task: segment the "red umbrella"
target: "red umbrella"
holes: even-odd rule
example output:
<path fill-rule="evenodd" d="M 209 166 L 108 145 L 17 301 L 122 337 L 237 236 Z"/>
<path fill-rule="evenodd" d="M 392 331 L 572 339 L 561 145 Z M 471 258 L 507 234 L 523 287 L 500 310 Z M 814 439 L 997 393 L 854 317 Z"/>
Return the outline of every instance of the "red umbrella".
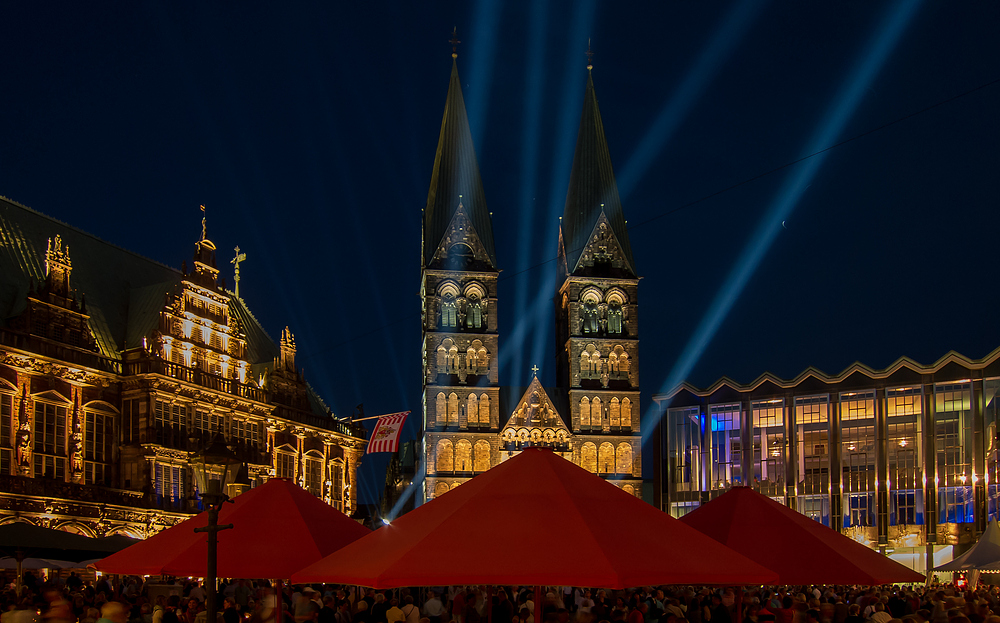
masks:
<path fill-rule="evenodd" d="M 923 582 L 925 578 L 920 574 L 837 532 L 747 487 L 736 487 L 683 517 L 681 521 L 776 572 L 779 577 L 778 584 L 854 584 L 873 585 L 891 583 Z"/>
<path fill-rule="evenodd" d="M 529 448 L 508 460 L 291 576 L 293 582 L 336 582 L 382 588 L 413 586 L 491 584 L 599 586 L 613 588 L 679 583 L 718 584 L 766 583 L 775 579 L 775 574 L 556 454 L 543 448 Z"/>
<path fill-rule="evenodd" d="M 272 478 L 265 484 L 236 497 L 231 504 L 224 504 L 219 516 L 219 524 L 232 524 L 233 528 L 218 532 L 218 576 L 234 578 L 266 578 L 287 579 L 292 572 L 314 562 L 368 533 L 367 529 L 288 480 Z M 95 563 L 95 567 L 102 572 L 145 575 L 205 576 L 207 555 L 206 534 L 194 532 L 194 528 L 207 526 L 207 511 Z"/>

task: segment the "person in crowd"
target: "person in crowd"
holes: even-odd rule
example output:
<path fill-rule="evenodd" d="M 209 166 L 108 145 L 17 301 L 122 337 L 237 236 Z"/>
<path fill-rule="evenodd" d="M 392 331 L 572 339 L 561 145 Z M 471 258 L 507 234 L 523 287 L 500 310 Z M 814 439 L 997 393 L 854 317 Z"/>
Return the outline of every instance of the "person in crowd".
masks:
<path fill-rule="evenodd" d="M 392 598 L 389 602 L 389 607 L 386 613 L 386 623 L 400 623 L 406 619 L 406 616 L 403 611 L 399 606 L 398 599 Z"/>
<path fill-rule="evenodd" d="M 420 619 L 420 612 L 414 603 L 413 595 L 406 595 L 404 598 L 404 605 L 401 609 L 405 617 L 405 623 L 419 623 Z"/>
<path fill-rule="evenodd" d="M 429 597 L 423 607 L 423 613 L 430 621 L 430 623 L 441 623 L 441 617 L 445 612 L 445 608 L 440 598 L 434 591 L 429 591 Z"/>

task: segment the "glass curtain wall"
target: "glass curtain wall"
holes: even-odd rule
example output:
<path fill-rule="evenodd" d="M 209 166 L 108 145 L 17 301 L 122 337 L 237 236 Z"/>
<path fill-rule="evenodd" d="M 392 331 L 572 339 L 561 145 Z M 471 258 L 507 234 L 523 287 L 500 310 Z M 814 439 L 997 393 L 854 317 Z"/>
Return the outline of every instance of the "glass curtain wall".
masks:
<path fill-rule="evenodd" d="M 691 492 L 700 490 L 701 430 L 700 411 L 698 407 L 671 409 L 668 414 L 669 428 L 668 434 L 669 448 L 669 458 L 672 476 L 671 483 L 673 492 Z"/>
<path fill-rule="evenodd" d="M 844 527 L 866 527 L 875 525 L 875 506 L 876 454 L 875 429 L 874 391 L 848 392 L 840 394 L 841 425 L 842 437 L 841 449 Z"/>
<path fill-rule="evenodd" d="M 938 486 L 938 520 L 939 524 L 952 523 L 974 523 L 971 471 L 971 454 L 968 450 L 972 440 L 971 421 L 971 383 L 935 384 L 935 434 Z"/>
<path fill-rule="evenodd" d="M 712 475 L 711 490 L 727 490 L 734 484 L 742 484 L 743 480 L 741 466 L 742 447 L 740 433 L 740 405 L 738 404 L 710 405 L 710 413 L 712 448 Z"/>
<path fill-rule="evenodd" d="M 921 434 L 922 404 L 922 387 L 914 387 L 887 389 L 886 394 L 887 435 L 886 446 L 888 459 L 889 525 L 924 525 L 923 460 L 923 439 Z"/>
<path fill-rule="evenodd" d="M 988 520 L 1000 519 L 1000 440 L 998 426 L 1000 418 L 1000 379 L 986 379 L 984 383 L 983 401 L 984 409 L 984 453 L 986 465 L 987 505 Z"/>
<path fill-rule="evenodd" d="M 798 446 L 797 461 L 797 507 L 800 512 L 826 526 L 830 527 L 830 434 L 829 399 L 827 395 L 818 396 L 796 397 L 794 421 Z"/>
<path fill-rule="evenodd" d="M 784 423 L 784 404 L 782 398 L 768 401 L 758 401 L 751 403 L 752 415 L 754 489 L 784 504 L 786 492 L 785 485 L 786 445 Z"/>

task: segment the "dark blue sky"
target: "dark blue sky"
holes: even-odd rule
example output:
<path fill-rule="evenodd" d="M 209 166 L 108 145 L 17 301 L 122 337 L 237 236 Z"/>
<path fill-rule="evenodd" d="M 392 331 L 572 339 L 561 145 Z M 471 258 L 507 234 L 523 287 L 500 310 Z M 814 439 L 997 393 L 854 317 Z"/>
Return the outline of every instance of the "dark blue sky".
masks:
<path fill-rule="evenodd" d="M 587 38 L 593 38 L 595 83 L 639 272 L 643 411 L 674 374 L 704 386 L 724 375 L 746 383 L 766 371 L 792 377 L 810 364 L 834 374 L 855 361 L 882 368 L 904 354 L 927 364 L 953 349 L 977 359 L 1000 345 L 998 266 L 1000 139 L 1000 4 L 993 2 L 649 2 L 219 3 L 4 3 L 1 7 L 0 194 L 177 268 L 200 233 L 200 203 L 207 204 L 209 234 L 226 260 L 237 243 L 247 255 L 240 292 L 274 338 L 286 324 L 295 332 L 305 373 L 339 415 L 363 401 L 368 414 L 420 408 L 419 229 L 450 71 L 450 31 L 458 26 L 459 65 L 496 238 L 500 268 L 501 383 L 525 385 L 536 362 L 544 384 L 555 385 L 552 305 L 557 236 L 584 89 Z M 817 157 L 795 162 L 820 149 L 858 137 Z M 360 485 L 382 486 L 369 468 Z M 722 289 L 732 304 L 713 306 Z"/>

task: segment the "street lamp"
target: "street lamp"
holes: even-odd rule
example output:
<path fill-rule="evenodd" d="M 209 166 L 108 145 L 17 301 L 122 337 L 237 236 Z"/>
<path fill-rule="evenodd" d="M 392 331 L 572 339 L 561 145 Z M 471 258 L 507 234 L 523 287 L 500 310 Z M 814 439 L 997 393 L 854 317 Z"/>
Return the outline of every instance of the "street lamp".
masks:
<path fill-rule="evenodd" d="M 202 528 L 195 528 L 195 532 L 208 532 L 207 549 L 206 588 L 206 623 L 217 623 L 216 597 L 217 571 L 217 534 L 219 530 L 231 529 L 233 524 L 218 526 L 218 517 L 220 508 L 229 498 L 225 490 L 226 485 L 235 479 L 241 462 L 237 456 L 227 447 L 221 435 L 217 435 L 210 445 L 200 452 L 193 454 L 190 459 L 199 492 L 208 512 L 208 524 Z"/>

